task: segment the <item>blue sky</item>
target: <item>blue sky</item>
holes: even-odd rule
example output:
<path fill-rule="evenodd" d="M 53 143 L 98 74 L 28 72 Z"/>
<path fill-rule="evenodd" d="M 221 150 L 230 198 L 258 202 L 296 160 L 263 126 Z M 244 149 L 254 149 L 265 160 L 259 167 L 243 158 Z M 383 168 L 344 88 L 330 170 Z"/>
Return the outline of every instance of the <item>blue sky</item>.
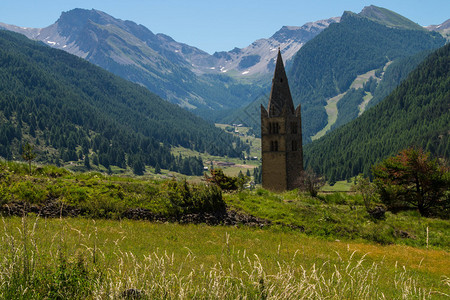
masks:
<path fill-rule="evenodd" d="M 179 41 L 197 47 L 210 53 L 217 51 L 230 50 L 235 47 L 243 48 L 257 39 L 269 37 L 284 25 L 300 26 L 304 23 L 341 15 L 346 10 L 358 13 L 366 6 L 371 4 L 392 10 L 406 17 L 423 26 L 434 24 L 439 24 L 450 18 L 450 0 L 374 0 L 370 1 L 356 0 L 270 0 L 228 0 L 224 1 L 202 0 L 86 0 L 0 0 L 0 22 L 27 27 L 45 27 L 55 22 L 59 17 L 62 11 L 67 11 L 74 8 L 97 9 L 105 12 L 119 19 L 130 20 L 145 26 L 155 33 L 164 33 Z"/>

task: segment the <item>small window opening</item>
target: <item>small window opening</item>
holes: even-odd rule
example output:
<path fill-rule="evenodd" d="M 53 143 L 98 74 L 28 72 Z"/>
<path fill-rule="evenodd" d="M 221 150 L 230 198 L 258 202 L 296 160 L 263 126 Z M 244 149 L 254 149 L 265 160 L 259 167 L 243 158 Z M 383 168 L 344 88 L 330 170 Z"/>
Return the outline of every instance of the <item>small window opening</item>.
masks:
<path fill-rule="evenodd" d="M 291 134 L 297 134 L 298 132 L 298 127 L 296 122 L 291 122 Z"/>
<path fill-rule="evenodd" d="M 280 128 L 278 123 L 275 122 L 275 123 L 270 122 L 269 125 L 269 133 L 272 134 L 278 134 L 279 132 L 279 128 Z"/>
<path fill-rule="evenodd" d="M 275 152 L 278 151 L 278 141 L 271 141 L 271 151 Z"/>

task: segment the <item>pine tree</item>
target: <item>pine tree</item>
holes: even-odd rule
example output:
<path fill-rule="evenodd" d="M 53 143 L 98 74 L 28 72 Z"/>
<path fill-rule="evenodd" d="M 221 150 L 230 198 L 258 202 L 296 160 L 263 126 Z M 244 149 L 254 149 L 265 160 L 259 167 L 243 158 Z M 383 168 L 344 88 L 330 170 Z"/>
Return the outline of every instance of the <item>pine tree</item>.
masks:
<path fill-rule="evenodd" d="M 141 158 L 139 157 L 135 159 L 133 163 L 133 173 L 136 175 L 144 175 L 145 170 L 145 166 Z"/>
<path fill-rule="evenodd" d="M 159 163 L 157 163 L 155 167 L 155 171 L 154 169 L 155 174 L 160 174 L 161 173 L 161 169 Z"/>
<path fill-rule="evenodd" d="M 88 155 L 85 155 L 84 162 L 84 164 L 87 169 L 91 169 L 91 167 L 89 157 Z"/>
<path fill-rule="evenodd" d="M 23 147 L 22 150 L 22 158 L 29 163 L 29 172 L 30 176 L 32 174 L 31 163 L 36 157 L 36 153 L 34 151 L 34 147 L 27 142 Z"/>

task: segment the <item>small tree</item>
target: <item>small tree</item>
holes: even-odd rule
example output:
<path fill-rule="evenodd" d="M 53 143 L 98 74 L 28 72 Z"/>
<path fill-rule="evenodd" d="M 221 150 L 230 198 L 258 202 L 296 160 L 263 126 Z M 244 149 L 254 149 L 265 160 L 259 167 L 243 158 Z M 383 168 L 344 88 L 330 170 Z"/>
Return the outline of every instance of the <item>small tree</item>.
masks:
<path fill-rule="evenodd" d="M 134 159 L 132 168 L 135 175 L 144 175 L 145 169 L 145 165 L 142 158 L 140 156 L 136 156 Z"/>
<path fill-rule="evenodd" d="M 301 176 L 300 176 L 298 184 L 299 191 L 308 192 L 312 197 L 316 197 L 320 188 L 325 184 L 323 178 L 319 177 L 314 171 L 310 170 L 306 170 L 301 172 Z"/>
<path fill-rule="evenodd" d="M 22 150 L 22 158 L 29 163 L 29 172 L 30 176 L 32 174 L 31 163 L 36 157 L 36 153 L 34 151 L 34 147 L 27 142 L 23 147 Z"/>
<path fill-rule="evenodd" d="M 97 154 L 94 153 L 93 155 L 93 159 L 92 160 L 94 165 L 98 166 L 99 164 L 99 160 Z"/>
<path fill-rule="evenodd" d="M 84 158 L 84 164 L 87 169 L 91 169 L 90 160 L 88 154 L 86 154 Z"/>
<path fill-rule="evenodd" d="M 239 187 L 239 178 L 235 177 L 231 177 L 224 174 L 222 170 L 223 169 L 217 168 L 211 170 L 211 177 L 209 177 L 205 172 L 205 179 L 206 181 L 214 184 L 221 188 L 223 190 L 237 190 Z"/>
<path fill-rule="evenodd" d="M 154 172 L 156 174 L 160 174 L 161 173 L 161 169 L 159 163 L 156 163 L 155 169 Z"/>
<path fill-rule="evenodd" d="M 433 210 L 444 213 L 450 209 L 450 179 L 448 166 L 440 165 L 438 161 L 429 157 L 429 153 L 425 153 L 420 149 L 409 148 L 400 152 L 397 156 L 389 158 L 377 165 L 373 169 L 374 181 L 383 203 L 387 205 L 389 209 L 402 209 L 412 207 L 417 208 L 422 216 L 429 216 Z"/>
<path fill-rule="evenodd" d="M 376 188 L 370 181 L 369 178 L 365 178 L 362 174 L 360 174 L 354 179 L 354 183 L 351 187 L 351 191 L 353 191 L 359 193 L 362 197 L 367 211 L 369 211 L 373 209 L 375 204 L 375 200 Z"/>
<path fill-rule="evenodd" d="M 250 177 L 245 175 L 244 175 L 242 171 L 240 171 L 237 178 L 237 183 L 239 190 L 243 190 L 244 186 L 250 179 Z"/>
<path fill-rule="evenodd" d="M 369 178 L 364 177 L 361 173 L 354 179 L 354 183 L 351 187 L 351 191 L 356 192 L 362 196 L 366 210 L 370 216 L 376 219 L 384 219 L 386 210 L 384 206 L 379 203 L 377 204 L 378 200 L 376 192 L 376 188 L 374 184 L 370 182 Z"/>

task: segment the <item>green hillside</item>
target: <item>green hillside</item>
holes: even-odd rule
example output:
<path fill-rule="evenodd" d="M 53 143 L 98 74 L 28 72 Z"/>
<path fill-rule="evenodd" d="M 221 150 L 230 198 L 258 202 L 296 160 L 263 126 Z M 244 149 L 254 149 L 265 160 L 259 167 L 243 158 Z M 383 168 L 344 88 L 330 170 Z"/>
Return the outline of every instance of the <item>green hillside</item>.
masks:
<path fill-rule="evenodd" d="M 324 108 L 326 100 L 348 90 L 357 76 L 383 67 L 390 61 L 394 61 L 401 58 L 407 57 L 428 49 L 435 49 L 444 45 L 445 41 L 439 34 L 431 33 L 421 30 L 409 30 L 388 27 L 362 16 L 349 12 L 344 12 L 340 23 L 333 24 L 302 47 L 295 57 L 291 70 L 288 75 L 294 102 L 302 104 L 303 134 L 308 137 L 312 136 L 323 128 L 327 123 L 327 115 Z"/>
<path fill-rule="evenodd" d="M 202 173 L 203 163 L 197 159 L 182 159 L 170 155 L 170 146 L 179 146 L 222 156 L 238 157 L 246 147 L 240 140 L 225 133 L 211 124 L 176 106 L 165 101 L 142 87 L 124 80 L 70 54 L 33 42 L 18 34 L 0 30 L 0 156 L 9 159 L 19 159 L 23 143 L 29 142 L 36 146 L 39 161 L 56 163 L 83 160 L 88 163 L 97 161 L 106 168 L 112 165 L 124 168 L 128 166 L 135 167 L 141 173 L 145 164 L 187 173 Z"/>
<path fill-rule="evenodd" d="M 359 173 L 370 174 L 370 169 L 372 165 L 402 149 L 413 146 L 421 147 L 434 155 L 448 159 L 450 155 L 449 127 L 450 121 L 450 45 L 446 45 L 432 54 L 413 71 L 405 81 L 380 103 L 366 112 L 357 119 L 305 147 L 304 151 L 306 166 L 313 168 L 316 172 L 326 175 L 327 179 L 332 181 L 349 178 Z"/>
<path fill-rule="evenodd" d="M 402 81 L 406 79 L 410 72 L 414 70 L 432 51 L 426 50 L 415 55 L 400 59 L 388 64 L 385 70 L 379 69 L 375 71 L 375 77 L 371 77 L 365 82 L 361 88 L 351 88 L 339 101 L 337 105 L 338 113 L 336 122 L 331 127 L 331 131 L 357 118 L 361 113 L 369 108 L 374 106 L 380 102 L 394 90 Z M 368 100 L 364 110 L 361 110 L 361 104 L 365 99 Z"/>

